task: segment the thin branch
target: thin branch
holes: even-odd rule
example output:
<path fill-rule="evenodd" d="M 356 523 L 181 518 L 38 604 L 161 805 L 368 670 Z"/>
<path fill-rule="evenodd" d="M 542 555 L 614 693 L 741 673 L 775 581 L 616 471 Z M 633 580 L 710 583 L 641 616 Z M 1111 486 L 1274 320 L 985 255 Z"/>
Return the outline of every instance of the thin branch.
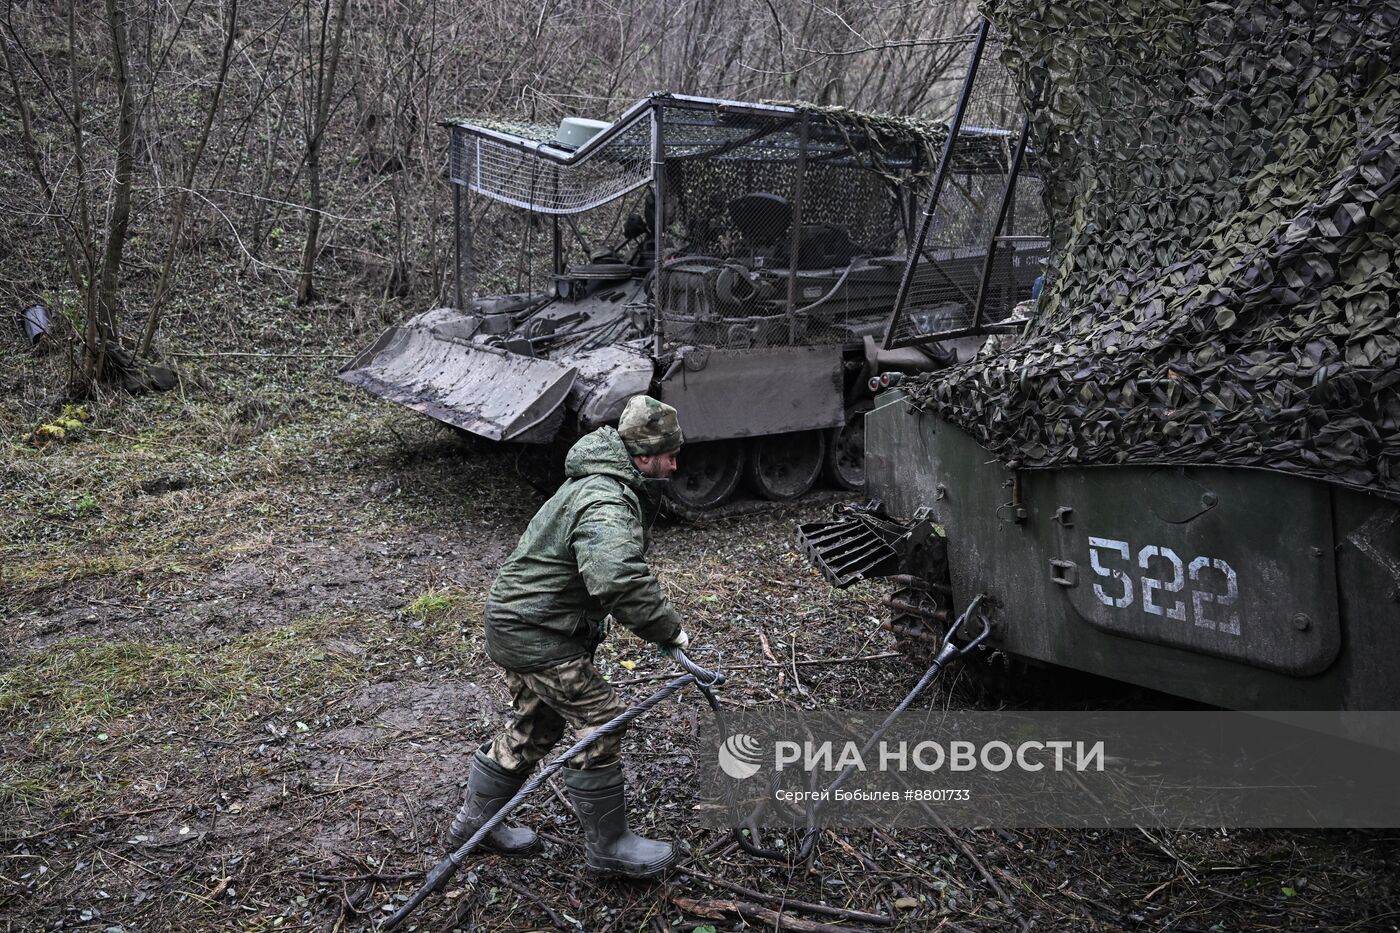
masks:
<path fill-rule="evenodd" d="M 209 139 L 211 128 L 218 112 L 230 65 L 237 26 L 239 0 L 231 0 L 228 20 L 216 83 L 196 147 L 186 167 L 183 189 L 178 198 L 167 248 L 160 271 L 154 297 L 138 352 L 143 355 L 148 354 L 163 308 L 168 296 L 170 275 L 178 248 L 189 199 L 189 192 Z"/>

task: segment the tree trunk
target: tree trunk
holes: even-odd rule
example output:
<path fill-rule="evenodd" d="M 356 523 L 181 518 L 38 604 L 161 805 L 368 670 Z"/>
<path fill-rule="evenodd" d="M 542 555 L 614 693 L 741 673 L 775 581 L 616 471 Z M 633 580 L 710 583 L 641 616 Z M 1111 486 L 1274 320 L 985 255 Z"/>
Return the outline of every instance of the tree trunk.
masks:
<path fill-rule="evenodd" d="M 338 0 L 328 48 L 326 32 L 328 16 L 322 16 L 319 39 L 313 47 L 308 29 L 308 54 L 316 57 L 313 70 L 314 109 L 307 136 L 308 212 L 305 241 L 297 293 L 297 304 L 306 304 L 315 297 L 314 271 L 319 245 L 319 236 L 323 206 L 322 200 L 320 150 L 333 110 L 332 100 L 342 44 L 344 23 L 349 0 Z M 328 15 L 331 0 L 325 0 Z"/>
<path fill-rule="evenodd" d="M 308 303 L 316 297 L 314 286 L 314 269 L 318 248 L 322 203 L 320 177 L 319 137 L 314 137 L 308 146 L 307 163 L 309 195 L 304 248 L 301 260 L 300 275 L 296 300 L 299 305 Z"/>
<path fill-rule="evenodd" d="M 94 335 L 100 346 L 88 348 L 96 356 L 90 376 L 101 378 L 107 341 L 117 338 L 118 279 L 129 226 L 134 168 L 135 110 L 128 65 L 129 61 L 129 29 L 126 10 L 121 0 L 105 0 L 112 40 L 111 54 L 114 79 L 118 95 L 118 135 L 112 201 L 99 276 Z"/>

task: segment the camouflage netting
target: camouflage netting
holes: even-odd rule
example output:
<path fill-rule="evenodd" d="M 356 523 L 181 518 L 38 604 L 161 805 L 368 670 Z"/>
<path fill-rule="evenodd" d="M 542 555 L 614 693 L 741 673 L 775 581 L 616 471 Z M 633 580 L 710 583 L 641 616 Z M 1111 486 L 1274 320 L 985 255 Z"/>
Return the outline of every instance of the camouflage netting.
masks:
<path fill-rule="evenodd" d="M 837 128 L 844 133 L 850 148 L 858 157 L 865 159 L 870 168 L 898 186 L 911 183 L 909 172 L 888 168 L 883 162 L 884 153 L 903 153 L 912 143 L 922 151 L 919 168 L 912 180 L 921 184 L 928 181 L 936 169 L 941 152 L 947 137 L 947 123 L 915 117 L 852 110 L 841 106 L 820 105 L 804 101 L 783 100 L 764 102 L 807 111 L 814 119 Z"/>
<path fill-rule="evenodd" d="M 1249 465 L 1306 475 L 1400 497 L 1400 327 L 1397 323 L 1400 205 L 1400 76 L 1397 72 L 1400 0 L 1366 3 L 1259 0 L 1237 3 L 1001 0 L 988 11 L 1033 117 L 1032 144 L 1048 164 L 1046 199 L 1053 226 L 1051 267 L 1036 319 L 1013 345 L 912 386 L 916 403 L 964 427 L 1009 464 L 1032 468 L 1076 464 L 1152 463 Z"/>

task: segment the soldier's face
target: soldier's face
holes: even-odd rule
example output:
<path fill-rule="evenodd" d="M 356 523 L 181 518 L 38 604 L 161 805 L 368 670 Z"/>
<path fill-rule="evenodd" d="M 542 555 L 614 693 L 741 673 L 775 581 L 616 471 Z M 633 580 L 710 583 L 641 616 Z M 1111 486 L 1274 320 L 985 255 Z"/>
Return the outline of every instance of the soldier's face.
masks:
<path fill-rule="evenodd" d="M 640 473 L 647 477 L 661 479 L 668 479 L 674 474 L 677 468 L 677 458 L 679 449 L 654 455 L 643 455 L 632 458 Z"/>

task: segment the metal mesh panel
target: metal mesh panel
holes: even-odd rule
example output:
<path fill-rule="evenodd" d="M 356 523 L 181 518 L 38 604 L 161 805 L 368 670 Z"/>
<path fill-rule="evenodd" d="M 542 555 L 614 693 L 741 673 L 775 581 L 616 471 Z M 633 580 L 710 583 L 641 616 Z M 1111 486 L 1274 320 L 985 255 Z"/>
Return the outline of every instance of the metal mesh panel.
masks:
<path fill-rule="evenodd" d="M 539 154 L 534 148 L 519 143 L 505 142 L 458 127 L 453 130 L 450 165 L 452 181 L 505 204 L 543 214 L 571 214 L 589 211 L 651 182 L 651 112 L 645 109 L 605 142 L 573 163 L 561 164 Z"/>
<path fill-rule="evenodd" d="M 632 267 L 634 277 L 646 276 L 651 318 L 663 344 L 737 348 L 855 342 L 882 335 L 895 300 L 917 208 L 919 186 L 928 173 L 937 130 L 894 118 L 667 96 L 642 104 L 582 150 L 571 164 L 561 164 L 524 138 L 501 139 L 490 127 L 462 124 L 452 127 L 451 180 L 472 194 L 458 215 L 459 279 L 478 295 L 549 292 L 563 271 L 575 278 L 610 272 L 580 268 L 600 263 Z M 659 182 L 652 178 L 653 124 L 658 118 L 664 168 Z M 657 236 L 654 205 L 659 187 L 664 217 Z M 656 269 L 657 239 L 664 262 Z"/>
<path fill-rule="evenodd" d="M 922 245 L 913 258 L 908 291 L 894 317 L 887 346 L 904 346 L 978 329 L 1009 326 L 1021 319 L 1014 315 L 1017 304 L 1030 298 L 1035 279 L 1041 275 L 1048 244 L 1048 220 L 1041 198 L 1042 190 L 1035 153 L 1023 157 L 1013 178 L 1022 116 L 1009 70 L 1001 62 L 1001 49 L 994 39 L 986 43 L 972 85 L 959 133 L 940 170 L 944 179 L 935 199 L 926 209 Z"/>
<path fill-rule="evenodd" d="M 550 289 L 555 275 L 554 226 L 559 225 L 559 266 L 565 270 L 612 255 L 624 243 L 623 226 L 628 215 L 642 214 L 650 203 L 649 190 L 637 190 L 580 215 L 541 215 L 515 210 L 493 198 L 474 193 L 467 200 L 471 208 L 472 269 L 466 270 L 478 296 L 506 294 L 545 293 Z M 621 254 L 621 260 L 632 258 Z"/>
<path fill-rule="evenodd" d="M 882 333 L 896 295 L 911 218 L 909 191 L 914 189 L 920 147 L 878 146 L 856 127 L 830 122 L 817 113 L 674 113 L 668 109 L 663 126 L 665 145 L 666 264 L 661 274 L 660 324 L 666 343 L 732 347 L 843 343 Z"/>

